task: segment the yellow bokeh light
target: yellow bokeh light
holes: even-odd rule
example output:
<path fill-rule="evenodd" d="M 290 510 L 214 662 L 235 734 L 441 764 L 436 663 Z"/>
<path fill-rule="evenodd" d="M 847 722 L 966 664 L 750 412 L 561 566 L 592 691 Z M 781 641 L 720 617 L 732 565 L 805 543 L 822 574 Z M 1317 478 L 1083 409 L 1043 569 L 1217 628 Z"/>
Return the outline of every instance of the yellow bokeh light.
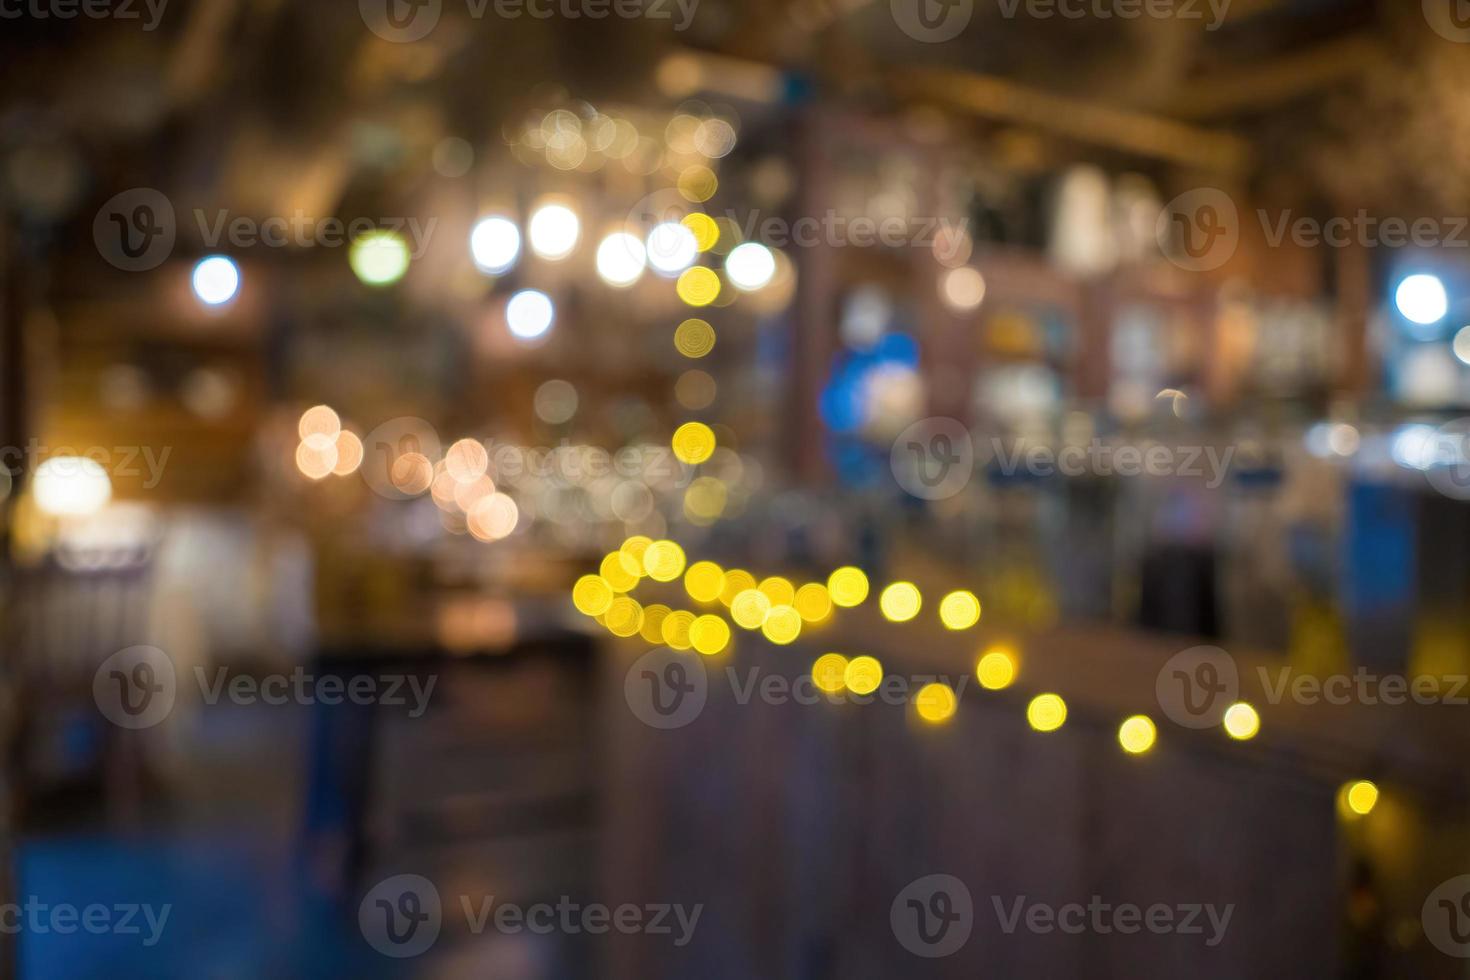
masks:
<path fill-rule="evenodd" d="M 644 611 L 637 601 L 627 596 L 618 596 L 611 603 L 605 615 L 605 627 L 618 637 L 631 637 L 639 633 L 642 626 Z"/>
<path fill-rule="evenodd" d="M 864 655 L 854 658 L 848 663 L 844 672 L 844 681 L 847 689 L 858 695 L 867 695 L 876 691 L 883 679 L 883 669 L 881 664 L 876 658 Z"/>
<path fill-rule="evenodd" d="M 826 587 L 819 583 L 807 583 L 797 590 L 792 603 L 805 622 L 814 624 L 824 622 L 832 612 L 832 600 Z"/>
<path fill-rule="evenodd" d="M 914 702 L 915 709 L 920 718 L 931 724 L 941 724 L 952 718 L 957 709 L 957 698 L 953 690 L 946 684 L 935 682 L 924 685 L 916 694 Z"/>
<path fill-rule="evenodd" d="M 699 561 L 690 565 L 685 573 L 684 580 L 685 589 L 692 598 L 701 603 L 711 603 L 719 598 L 725 582 L 725 574 L 718 564 L 708 561 Z"/>
<path fill-rule="evenodd" d="M 884 617 L 893 622 L 906 622 L 913 619 L 918 613 L 922 604 L 921 594 L 916 586 L 909 582 L 896 582 L 887 586 L 880 595 L 879 604 Z"/>
<path fill-rule="evenodd" d="M 688 358 L 697 359 L 708 355 L 714 348 L 716 341 L 716 334 L 713 328 L 707 321 L 696 318 L 685 319 L 674 331 L 674 345 L 680 354 Z"/>
<path fill-rule="evenodd" d="M 951 630 L 961 630 L 970 628 L 979 621 L 981 614 L 981 605 L 975 594 L 964 589 L 948 593 L 941 601 L 939 611 L 940 618 L 945 627 Z"/>
<path fill-rule="evenodd" d="M 714 379 L 707 373 L 701 370 L 691 370 L 682 373 L 676 381 L 674 390 L 676 399 L 681 406 L 687 409 L 697 411 L 707 408 L 713 403 L 717 395 L 718 387 Z"/>
<path fill-rule="evenodd" d="M 686 559 L 683 549 L 675 542 L 667 540 L 659 540 L 649 544 L 644 551 L 642 557 L 644 569 L 648 576 L 657 582 L 672 582 L 684 573 Z"/>
<path fill-rule="evenodd" d="M 757 581 L 752 574 L 741 569 L 731 569 L 725 573 L 724 584 L 720 596 L 720 601 L 727 606 L 731 605 L 736 597 L 742 592 L 756 588 Z"/>
<path fill-rule="evenodd" d="M 795 596 L 795 587 L 789 580 L 779 576 L 771 576 L 761 581 L 757 588 L 771 600 L 772 606 L 793 605 Z"/>
<path fill-rule="evenodd" d="M 390 469 L 390 479 L 395 489 L 404 494 L 414 496 L 421 494 L 429 488 L 434 477 L 433 464 L 422 453 L 410 452 L 397 456 Z"/>
<path fill-rule="evenodd" d="M 799 614 L 791 605 L 775 605 L 769 611 L 761 627 L 765 637 L 773 643 L 780 645 L 786 645 L 795 641 L 800 634 L 803 623 Z"/>
<path fill-rule="evenodd" d="M 719 616 L 707 614 L 696 618 L 690 627 L 689 634 L 691 644 L 696 651 L 707 656 L 718 654 L 726 648 L 730 641 L 731 632 L 727 623 Z"/>
<path fill-rule="evenodd" d="M 836 569 L 829 577 L 827 587 L 833 603 L 839 607 L 850 608 L 858 606 L 867 598 L 870 588 L 869 581 L 865 573 L 856 567 L 847 566 Z"/>
<path fill-rule="evenodd" d="M 650 643 L 659 644 L 664 642 L 662 630 L 662 625 L 672 610 L 668 607 L 661 604 L 651 604 L 643 609 L 643 620 L 640 632 L 641 638 Z"/>
<path fill-rule="evenodd" d="M 1038 732 L 1051 732 L 1060 728 L 1065 722 L 1067 715 L 1067 708 L 1065 702 L 1058 694 L 1046 693 L 1033 698 L 1027 708 L 1027 720 L 1029 725 Z"/>
<path fill-rule="evenodd" d="M 728 492 L 724 483 L 715 477 L 701 477 L 694 480 L 685 491 L 683 502 L 684 515 L 692 522 L 701 526 L 707 526 L 715 522 L 724 512 L 728 499 Z"/>
<path fill-rule="evenodd" d="M 693 233 L 699 252 L 709 252 L 719 240 L 719 226 L 715 220 L 705 213 L 696 211 L 686 215 L 680 222 Z"/>
<path fill-rule="evenodd" d="M 682 462 L 692 465 L 700 464 L 708 460 L 713 454 L 716 448 L 716 438 L 713 431 L 709 426 L 699 422 L 689 422 L 680 426 L 673 435 L 671 445 L 675 456 Z"/>
<path fill-rule="evenodd" d="M 748 588 L 734 597 L 730 604 L 731 618 L 741 627 L 750 630 L 758 629 L 763 625 L 771 608 L 769 597 L 755 588 Z"/>
<path fill-rule="evenodd" d="M 849 660 L 843 655 L 836 653 L 826 653 L 818 658 L 813 665 L 811 675 L 814 685 L 823 692 L 833 694 L 842 692 L 846 686 L 845 676 Z"/>
<path fill-rule="evenodd" d="M 1338 796 L 1338 807 L 1344 817 L 1353 818 L 1365 816 L 1372 812 L 1378 801 L 1380 793 L 1376 784 L 1367 780 L 1358 780 L 1345 784 L 1340 790 Z"/>
<path fill-rule="evenodd" d="M 599 575 L 586 575 L 577 580 L 572 591 L 573 604 L 583 615 L 596 616 L 605 613 L 610 607 L 615 596 L 612 586 Z"/>
<path fill-rule="evenodd" d="M 639 576 L 632 574 L 625 565 L 621 551 L 616 551 L 606 555 L 600 565 L 599 571 L 602 578 L 607 581 L 614 591 L 618 593 L 625 593 L 635 588 L 639 581 Z"/>
<path fill-rule="evenodd" d="M 697 164 L 685 168 L 678 176 L 676 184 L 678 191 L 685 199 L 695 203 L 703 203 L 713 197 L 718 188 L 718 179 L 709 167 Z"/>
<path fill-rule="evenodd" d="M 1150 718 L 1144 715 L 1136 715 L 1128 718 L 1120 726 L 1118 733 L 1119 743 L 1126 752 L 1136 755 L 1146 753 L 1154 746 L 1157 735 L 1156 727 Z"/>
<path fill-rule="evenodd" d="M 646 574 L 643 564 L 643 558 L 648 546 L 652 543 L 652 539 L 646 536 L 638 535 L 627 538 L 620 548 L 620 553 L 624 567 L 632 574 L 640 577 Z"/>
<path fill-rule="evenodd" d="M 1005 649 L 994 648 L 982 655 L 977 664 L 976 673 L 981 685 L 989 690 L 1001 690 L 1013 683 L 1017 674 L 1017 664 L 1015 656 Z"/>
<path fill-rule="evenodd" d="M 1223 717 L 1223 727 L 1231 738 L 1242 741 L 1252 739 L 1260 730 L 1260 720 L 1258 712 L 1248 702 L 1237 702 L 1228 708 Z"/>
<path fill-rule="evenodd" d="M 681 273 L 676 284 L 676 291 L 680 299 L 690 306 L 702 307 L 710 305 L 718 299 L 721 288 L 719 276 L 711 269 L 701 266 L 694 266 Z"/>
<path fill-rule="evenodd" d="M 687 650 L 691 648 L 690 632 L 696 617 L 691 611 L 677 610 L 669 613 L 662 622 L 662 633 L 663 641 L 670 647 L 677 650 Z"/>

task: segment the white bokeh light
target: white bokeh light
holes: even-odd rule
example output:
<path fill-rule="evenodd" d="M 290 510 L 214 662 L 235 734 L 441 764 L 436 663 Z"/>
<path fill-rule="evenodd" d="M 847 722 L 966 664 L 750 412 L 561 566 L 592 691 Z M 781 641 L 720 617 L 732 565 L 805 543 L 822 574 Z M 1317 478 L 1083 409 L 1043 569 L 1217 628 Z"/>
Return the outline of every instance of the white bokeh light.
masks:
<path fill-rule="evenodd" d="M 42 462 L 36 469 L 33 480 L 33 491 L 37 507 L 46 513 L 59 516 L 87 516 L 95 513 L 109 502 L 111 495 L 110 479 L 104 468 L 93 459 L 82 457 L 53 457 Z"/>
<path fill-rule="evenodd" d="M 498 275 L 513 269 L 519 256 L 521 245 L 520 231 L 514 222 L 502 216 L 491 216 L 483 219 L 475 225 L 470 238 L 470 247 L 473 260 L 479 269 L 487 274 Z"/>
<path fill-rule="evenodd" d="M 524 340 L 532 340 L 542 337 L 551 329 L 555 316 L 554 304 L 547 295 L 537 290 L 527 289 L 518 292 L 511 296 L 506 308 L 507 325 L 513 335 Z"/>
<path fill-rule="evenodd" d="M 768 285 L 776 273 L 776 264 L 774 256 L 765 245 L 755 242 L 746 242 L 734 248 L 726 259 L 725 270 L 728 278 L 737 288 L 747 292 L 758 290 Z"/>
<path fill-rule="evenodd" d="M 669 221 L 655 226 L 648 234 L 646 247 L 648 263 L 659 273 L 666 276 L 675 276 L 693 264 L 698 254 L 698 241 L 691 230 L 679 222 Z"/>
<path fill-rule="evenodd" d="M 618 287 L 630 286 L 640 278 L 646 266 L 647 259 L 643 243 L 635 236 L 622 231 L 608 235 L 599 245 L 596 256 L 596 265 L 599 276 L 608 284 Z"/>
<path fill-rule="evenodd" d="M 195 294 L 203 303 L 213 306 L 221 305 L 233 299 L 238 292 L 241 280 L 239 268 L 233 260 L 223 256 L 211 256 L 202 260 L 195 266 L 192 276 L 192 287 Z"/>
<path fill-rule="evenodd" d="M 1396 307 L 1405 318 L 1417 324 L 1430 325 L 1437 323 L 1445 317 L 1448 311 L 1448 297 L 1443 283 L 1437 276 L 1426 274 L 1408 276 L 1399 285 L 1395 295 Z"/>
<path fill-rule="evenodd" d="M 574 211 L 562 204 L 546 204 L 533 213 L 527 230 L 532 250 L 538 255 L 549 260 L 559 260 L 569 256 L 576 247 L 580 234 L 580 222 Z"/>

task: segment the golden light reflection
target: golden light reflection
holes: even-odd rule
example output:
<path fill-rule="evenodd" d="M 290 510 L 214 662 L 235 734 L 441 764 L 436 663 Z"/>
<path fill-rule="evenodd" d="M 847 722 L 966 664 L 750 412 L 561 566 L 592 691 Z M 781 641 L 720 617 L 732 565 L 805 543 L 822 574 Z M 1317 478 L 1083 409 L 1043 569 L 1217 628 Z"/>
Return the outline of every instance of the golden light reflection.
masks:
<path fill-rule="evenodd" d="M 673 610 L 663 604 L 652 604 L 645 607 L 643 611 L 643 620 L 640 632 L 642 639 L 653 644 L 660 644 L 664 642 L 662 630 L 663 623 Z"/>
<path fill-rule="evenodd" d="M 772 606 L 793 605 L 795 597 L 795 588 L 789 580 L 779 576 L 771 576 L 761 581 L 757 588 L 769 598 Z"/>
<path fill-rule="evenodd" d="M 1037 696 L 1030 701 L 1026 712 L 1028 724 L 1036 731 L 1045 733 L 1054 731 L 1063 726 L 1067 716 L 1067 707 L 1064 700 L 1058 694 L 1046 693 Z"/>
<path fill-rule="evenodd" d="M 623 563 L 629 572 L 640 577 L 647 573 L 642 562 L 647 549 L 652 543 L 652 539 L 642 535 L 636 535 L 626 539 L 620 548 Z"/>
<path fill-rule="evenodd" d="M 750 630 L 758 629 L 763 625 L 771 608 L 770 598 L 756 588 L 747 588 L 734 597 L 730 604 L 731 618 L 741 627 Z"/>
<path fill-rule="evenodd" d="M 802 626 L 801 617 L 791 605 L 774 605 L 768 612 L 761 628 L 765 637 L 773 643 L 780 645 L 787 645 L 793 642 L 799 637 Z"/>
<path fill-rule="evenodd" d="M 914 702 L 915 709 L 920 718 L 931 724 L 941 724 L 951 719 L 957 710 L 957 698 L 954 691 L 946 684 L 934 682 L 924 685 L 916 694 Z"/>
<path fill-rule="evenodd" d="M 713 454 L 716 447 L 716 439 L 713 431 L 709 426 L 699 422 L 689 422 L 680 426 L 673 435 L 671 445 L 675 456 L 682 462 L 692 465 L 696 465 L 707 461 Z"/>
<path fill-rule="evenodd" d="M 1118 740 L 1123 749 L 1130 754 L 1138 755 L 1146 753 L 1154 746 L 1157 735 L 1156 727 L 1150 718 L 1144 715 L 1136 715 L 1128 718 L 1120 726 L 1118 733 Z"/>
<path fill-rule="evenodd" d="M 807 583 L 797 590 L 792 603 L 805 622 L 815 624 L 823 622 L 831 615 L 833 604 L 827 588 L 819 583 Z"/>
<path fill-rule="evenodd" d="M 840 607 L 849 608 L 858 606 L 867 598 L 870 588 L 869 581 L 865 573 L 856 567 L 847 566 L 836 569 L 829 577 L 827 587 L 834 604 Z"/>
<path fill-rule="evenodd" d="M 323 435 L 313 435 L 300 443 L 297 448 L 295 458 L 297 468 L 303 475 L 312 480 L 320 480 L 331 474 L 338 461 L 338 454 L 334 438 Z"/>
<path fill-rule="evenodd" d="M 879 601 L 880 609 L 884 617 L 892 622 L 907 622 L 917 616 L 922 604 L 922 597 L 917 587 L 911 582 L 896 582 L 887 586 L 880 595 Z"/>
<path fill-rule="evenodd" d="M 692 646 L 690 632 L 696 617 L 691 611 L 677 610 L 669 613 L 662 622 L 662 635 L 664 643 L 675 650 L 689 650 Z"/>
<path fill-rule="evenodd" d="M 629 596 L 618 596 L 611 603 L 605 615 L 605 624 L 609 631 L 620 637 L 631 637 L 638 634 L 641 630 L 644 612 L 640 604 Z"/>
<path fill-rule="evenodd" d="M 390 479 L 396 490 L 407 495 L 415 496 L 427 491 L 433 478 L 433 466 L 426 456 L 420 453 L 411 452 L 402 454 L 395 459 L 390 469 Z"/>
<path fill-rule="evenodd" d="M 684 576 L 685 589 L 696 602 L 711 603 L 719 599 L 725 585 L 725 573 L 718 564 L 708 561 L 699 561 L 690 565 Z"/>
<path fill-rule="evenodd" d="M 616 592 L 625 593 L 635 589 L 641 577 L 630 572 L 623 561 L 623 555 L 621 551 L 611 553 L 604 557 L 599 568 L 600 574 Z"/>
<path fill-rule="evenodd" d="M 852 659 L 847 665 L 843 675 L 847 689 L 858 695 L 868 695 L 876 691 L 883 679 L 883 669 L 881 663 L 874 657 L 864 655 Z"/>
<path fill-rule="evenodd" d="M 333 441 L 342 429 L 339 415 L 327 405 L 318 405 L 306 410 L 300 417 L 298 424 L 298 435 L 303 442 L 314 436 L 324 436 Z"/>
<path fill-rule="evenodd" d="M 1258 712 L 1248 702 L 1237 702 L 1229 707 L 1224 714 L 1222 723 L 1225 730 L 1231 738 L 1242 741 L 1252 739 L 1260 730 L 1260 720 Z"/>
<path fill-rule="evenodd" d="M 723 604 L 730 606 L 738 595 L 747 590 L 752 590 L 756 588 L 757 582 L 753 575 L 746 571 L 738 568 L 729 570 L 725 573 L 724 585 L 721 591 L 720 599 Z"/>
<path fill-rule="evenodd" d="M 1373 782 L 1366 780 L 1358 780 L 1342 785 L 1338 795 L 1338 806 L 1340 814 L 1345 818 L 1352 819 L 1369 815 L 1377 804 L 1380 794 L 1379 788 Z"/>
<path fill-rule="evenodd" d="M 821 691 L 831 694 L 841 693 L 846 687 L 845 676 L 849 660 L 843 655 L 836 653 L 825 653 L 815 661 L 811 670 L 811 675 L 814 685 Z"/>
<path fill-rule="evenodd" d="M 686 559 L 683 549 L 675 542 L 668 540 L 658 540 L 648 545 L 643 554 L 643 567 L 648 576 L 657 582 L 672 582 L 684 573 Z"/>
<path fill-rule="evenodd" d="M 686 200 L 696 203 L 703 203 L 713 197 L 718 188 L 718 179 L 710 168 L 701 164 L 697 164 L 685 168 L 679 173 L 676 183 L 677 190 Z"/>
<path fill-rule="evenodd" d="M 939 611 L 940 618 L 945 627 L 951 630 L 961 630 L 970 628 L 979 621 L 981 614 L 981 605 L 974 593 L 964 590 L 949 592 L 941 601 Z"/>
<path fill-rule="evenodd" d="M 445 455 L 445 470 L 452 478 L 461 483 L 473 483 L 485 475 L 487 471 L 489 460 L 487 450 L 478 440 L 465 438 L 457 441 L 450 446 Z"/>
<path fill-rule="evenodd" d="M 706 213 L 695 211 L 685 216 L 680 222 L 694 235 L 699 252 L 708 252 L 715 246 L 719 239 L 720 230 L 717 222 Z"/>
<path fill-rule="evenodd" d="M 686 489 L 683 502 L 685 515 L 694 523 L 704 526 L 714 523 L 724 512 L 727 503 L 728 493 L 724 483 L 715 477 L 700 477 L 691 482 L 690 486 Z"/>
<path fill-rule="evenodd" d="M 977 664 L 976 671 L 977 677 L 983 687 L 989 690 L 1001 690 L 1009 686 L 1015 680 L 1018 670 L 1017 660 L 1011 652 L 1002 648 L 992 648 L 982 655 Z"/>
<path fill-rule="evenodd" d="M 611 605 L 615 595 L 614 588 L 599 575 L 584 575 L 573 585 L 572 596 L 574 606 L 583 614 L 589 616 L 597 616 L 605 613 Z"/>
<path fill-rule="evenodd" d="M 676 381 L 674 389 L 675 397 L 679 404 L 686 409 L 698 411 L 709 407 L 715 400 L 717 393 L 716 381 L 707 373 L 701 370 L 696 369 L 683 372 Z"/>
<path fill-rule="evenodd" d="M 695 307 L 703 307 L 714 303 L 720 294 L 721 288 L 720 278 L 713 270 L 702 266 L 694 266 L 681 273 L 676 284 L 676 291 L 680 299 L 688 305 Z"/>
<path fill-rule="evenodd" d="M 493 493 L 476 500 L 467 513 L 467 527 L 471 534 L 479 540 L 489 542 L 499 540 L 511 534 L 519 521 L 519 509 L 514 500 L 504 493 Z"/>
<path fill-rule="evenodd" d="M 681 355 L 693 359 L 703 358 L 712 351 L 716 342 L 716 335 L 714 329 L 707 321 L 697 318 L 689 318 L 680 323 L 674 334 L 674 345 Z"/>
<path fill-rule="evenodd" d="M 722 652 L 730 642 L 731 632 L 727 623 L 719 616 L 707 614 L 696 618 L 690 626 L 689 636 L 692 647 L 702 655 L 711 656 Z"/>

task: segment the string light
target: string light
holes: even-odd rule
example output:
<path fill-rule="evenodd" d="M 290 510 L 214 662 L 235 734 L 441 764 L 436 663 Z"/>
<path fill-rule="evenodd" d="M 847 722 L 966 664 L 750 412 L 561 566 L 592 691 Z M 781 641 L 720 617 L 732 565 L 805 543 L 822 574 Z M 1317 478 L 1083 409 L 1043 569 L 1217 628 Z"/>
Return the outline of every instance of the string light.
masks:
<path fill-rule="evenodd" d="M 846 686 L 845 676 L 849 661 L 846 657 L 838 653 L 827 653 L 817 658 L 812 667 L 811 674 L 814 686 L 825 693 L 832 694 L 842 693 Z"/>
<path fill-rule="evenodd" d="M 1121 725 L 1118 732 L 1118 740 L 1123 749 L 1130 754 L 1138 755 L 1146 753 L 1154 746 L 1156 739 L 1156 726 L 1146 715 L 1135 715 L 1125 720 Z"/>
<path fill-rule="evenodd" d="M 847 665 L 844 672 L 844 682 L 847 689 L 858 695 L 863 696 L 871 694 L 880 686 L 883 676 L 882 664 L 874 657 L 864 655 L 852 659 Z"/>
<path fill-rule="evenodd" d="M 1046 693 L 1037 696 L 1029 702 L 1026 713 L 1028 724 L 1036 731 L 1046 733 L 1054 731 L 1063 726 L 1067 716 L 1067 707 L 1064 700 L 1058 694 Z"/>
<path fill-rule="evenodd" d="M 988 651 L 982 655 L 977 664 L 976 673 L 981 685 L 988 690 L 1001 690 L 1011 685 L 1017 674 L 1017 665 L 1015 657 L 1007 650 L 996 648 Z"/>
<path fill-rule="evenodd" d="M 840 607 L 849 608 L 858 606 L 867 598 L 870 588 L 868 578 L 862 570 L 851 566 L 845 566 L 834 570 L 828 578 L 827 587 L 834 604 Z"/>
<path fill-rule="evenodd" d="M 211 256 L 203 259 L 195 266 L 191 279 L 192 289 L 199 300 L 209 306 L 220 306 L 230 301 L 238 292 L 241 280 L 239 267 L 232 259 L 222 256 Z"/>
<path fill-rule="evenodd" d="M 957 698 L 953 690 L 943 683 L 933 682 L 923 686 L 916 695 L 914 702 L 915 709 L 920 718 L 931 724 L 941 724 L 951 719 L 957 710 Z"/>
<path fill-rule="evenodd" d="M 981 606 L 979 600 L 971 591 L 959 590 L 948 594 L 940 601 L 939 616 L 945 627 L 951 630 L 961 630 L 970 628 L 979 621 L 981 614 Z"/>
<path fill-rule="evenodd" d="M 913 619 L 919 612 L 922 602 L 921 594 L 916 586 L 909 582 L 895 582 L 886 587 L 880 595 L 879 602 L 880 609 L 885 618 L 892 622 L 906 622 Z"/>
<path fill-rule="evenodd" d="M 1228 708 L 1223 717 L 1223 727 L 1231 738 L 1242 741 L 1252 739 L 1260 730 L 1260 719 L 1257 711 L 1247 702 L 1237 702 Z"/>
<path fill-rule="evenodd" d="M 515 223 L 502 216 L 489 216 L 479 221 L 472 230 L 470 241 L 471 258 L 482 272 L 493 275 L 499 275 L 507 272 L 515 266 L 521 250 L 521 234 Z"/>
<path fill-rule="evenodd" d="M 1364 817 L 1371 813 L 1378 801 L 1380 793 L 1375 783 L 1367 780 L 1357 780 L 1343 785 L 1339 791 L 1338 798 L 1339 810 L 1344 817 L 1352 818 Z"/>

